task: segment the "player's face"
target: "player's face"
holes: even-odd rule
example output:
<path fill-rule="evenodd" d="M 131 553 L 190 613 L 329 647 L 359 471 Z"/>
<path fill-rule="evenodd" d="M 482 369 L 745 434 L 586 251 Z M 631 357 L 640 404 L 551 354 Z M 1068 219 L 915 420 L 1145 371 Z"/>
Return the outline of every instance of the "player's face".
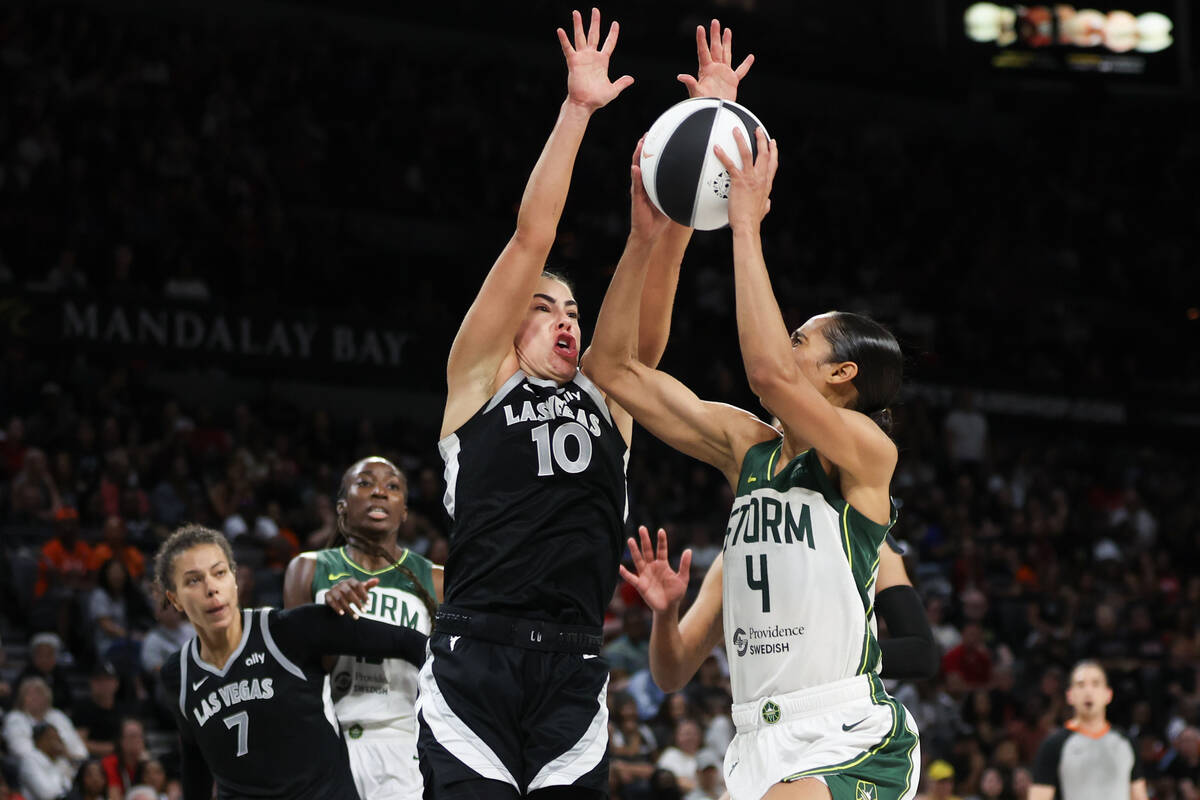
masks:
<path fill-rule="evenodd" d="M 194 626 L 210 631 L 222 630 L 232 624 L 238 612 L 237 588 L 235 578 L 223 550 L 215 544 L 201 544 L 184 551 L 176 557 L 174 565 L 175 591 L 168 594 L 169 599 L 179 607 Z"/>
<path fill-rule="evenodd" d="M 574 378 L 578 368 L 580 337 L 578 307 L 567 286 L 560 281 L 542 277 L 533 296 L 526 315 L 517 333 L 514 343 L 519 363 L 524 371 L 536 377 L 564 383 Z"/>
<path fill-rule="evenodd" d="M 1077 668 L 1071 676 L 1071 682 L 1067 692 L 1067 701 L 1079 718 L 1091 719 L 1104 716 L 1107 705 L 1112 701 L 1112 690 L 1108 685 L 1103 671 L 1096 667 L 1088 665 L 1084 665 Z"/>
<path fill-rule="evenodd" d="M 387 461 L 367 459 L 359 463 L 350 479 L 345 496 L 345 522 L 350 529 L 369 533 L 386 534 L 397 530 L 406 518 L 406 484 L 404 479 Z"/>

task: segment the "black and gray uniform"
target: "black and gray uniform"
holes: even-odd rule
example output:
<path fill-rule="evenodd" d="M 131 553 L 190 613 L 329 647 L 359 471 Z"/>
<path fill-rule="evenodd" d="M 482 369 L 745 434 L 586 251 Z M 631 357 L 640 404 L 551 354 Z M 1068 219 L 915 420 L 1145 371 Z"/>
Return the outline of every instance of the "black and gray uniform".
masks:
<path fill-rule="evenodd" d="M 521 794 L 559 785 L 607 792 L 607 665 L 600 655 L 602 617 L 615 589 L 628 509 L 625 470 L 629 451 L 599 390 L 581 373 L 563 386 L 517 371 L 472 418 L 438 444 L 445 464 L 445 508 L 453 520 L 445 578 L 446 601 L 439 609 L 430 643 L 430 656 L 421 672 L 417 707 L 420 729 L 418 745 L 427 798 Z"/>
<path fill-rule="evenodd" d="M 167 695 L 176 700 L 176 721 L 181 735 L 184 800 L 210 800 L 215 782 L 219 800 L 239 798 L 288 798 L 295 800 L 357 800 L 358 794 L 351 774 L 346 747 L 323 696 L 325 674 L 321 657 L 346 653 L 370 657 L 397 657 L 419 666 L 424 656 L 426 636 L 418 631 L 379 622 L 342 617 L 326 606 L 308 605 L 284 611 L 265 609 L 243 611 L 243 632 L 238 647 L 220 669 L 202 658 L 197 638 L 193 638 L 164 663 L 161 674 Z"/>
<path fill-rule="evenodd" d="M 1051 734 L 1040 746 L 1033 765 L 1034 784 L 1055 787 L 1055 797 L 1061 800 L 1130 800 L 1131 783 L 1145 776 L 1134 746 L 1127 737 L 1109 726 L 1105 732 L 1098 736 L 1086 733 L 1069 724 Z"/>

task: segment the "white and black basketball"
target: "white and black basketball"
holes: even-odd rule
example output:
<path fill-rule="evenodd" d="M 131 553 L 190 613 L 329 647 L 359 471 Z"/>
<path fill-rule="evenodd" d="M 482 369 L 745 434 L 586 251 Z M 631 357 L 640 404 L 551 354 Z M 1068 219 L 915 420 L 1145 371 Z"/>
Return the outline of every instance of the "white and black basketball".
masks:
<path fill-rule="evenodd" d="M 680 224 L 702 230 L 714 230 L 728 225 L 727 197 L 730 177 L 712 151 L 717 144 L 741 167 L 741 158 L 732 132 L 738 128 L 757 157 L 756 129 L 764 126 L 755 115 L 737 103 L 716 98 L 693 98 L 674 105 L 657 119 L 645 136 L 640 159 L 643 183 L 650 199 L 659 210 Z"/>

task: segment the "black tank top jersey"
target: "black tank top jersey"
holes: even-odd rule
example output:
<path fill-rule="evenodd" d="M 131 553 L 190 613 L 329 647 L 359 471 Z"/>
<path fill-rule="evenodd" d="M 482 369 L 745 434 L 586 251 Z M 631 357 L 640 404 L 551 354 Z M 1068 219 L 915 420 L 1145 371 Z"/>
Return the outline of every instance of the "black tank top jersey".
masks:
<path fill-rule="evenodd" d="M 217 786 L 218 798 L 332 798 L 350 800 L 358 797 L 350 771 L 345 744 L 325 711 L 321 691 L 324 675 L 319 662 L 298 664 L 286 655 L 271 634 L 270 621 L 276 610 L 243 610 L 243 639 L 222 671 L 200 660 L 194 637 L 163 668 L 163 686 L 173 694 L 185 749 L 197 747 Z"/>
<path fill-rule="evenodd" d="M 445 464 L 445 506 L 453 521 L 446 571 L 446 602 L 467 609 L 568 624 L 600 626 L 615 587 L 628 507 L 625 471 L 629 451 L 597 387 L 580 372 L 564 386 L 533 378 L 518 370 L 472 418 L 438 444 Z"/>

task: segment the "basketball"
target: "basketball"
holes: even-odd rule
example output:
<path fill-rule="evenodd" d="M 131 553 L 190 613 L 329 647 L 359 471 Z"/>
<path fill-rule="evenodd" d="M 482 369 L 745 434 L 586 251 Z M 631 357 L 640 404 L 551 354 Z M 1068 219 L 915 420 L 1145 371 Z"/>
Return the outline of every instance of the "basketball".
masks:
<path fill-rule="evenodd" d="M 713 98 L 693 98 L 672 106 L 657 119 L 646 134 L 640 158 L 643 183 L 650 199 L 659 210 L 680 224 L 702 230 L 714 230 L 727 226 L 729 177 L 713 152 L 713 145 L 719 145 L 741 167 L 741 159 L 732 131 L 740 129 L 752 152 L 757 155 L 755 130 L 763 125 L 751 111 L 734 102 Z"/>

